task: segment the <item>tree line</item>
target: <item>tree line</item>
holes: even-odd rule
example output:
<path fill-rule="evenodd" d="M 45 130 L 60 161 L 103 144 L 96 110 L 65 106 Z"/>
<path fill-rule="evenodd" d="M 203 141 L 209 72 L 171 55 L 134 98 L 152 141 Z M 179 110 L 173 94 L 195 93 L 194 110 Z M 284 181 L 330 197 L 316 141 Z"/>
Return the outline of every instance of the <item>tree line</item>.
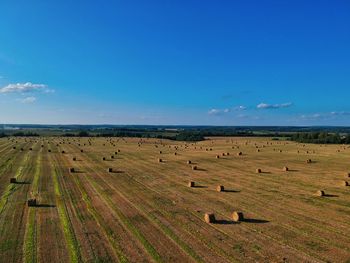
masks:
<path fill-rule="evenodd" d="M 291 136 L 291 140 L 294 141 L 302 143 L 306 143 L 325 144 L 350 144 L 350 135 L 348 134 L 344 135 L 340 135 L 339 133 L 316 132 L 308 132 L 306 133 L 296 133 Z"/>

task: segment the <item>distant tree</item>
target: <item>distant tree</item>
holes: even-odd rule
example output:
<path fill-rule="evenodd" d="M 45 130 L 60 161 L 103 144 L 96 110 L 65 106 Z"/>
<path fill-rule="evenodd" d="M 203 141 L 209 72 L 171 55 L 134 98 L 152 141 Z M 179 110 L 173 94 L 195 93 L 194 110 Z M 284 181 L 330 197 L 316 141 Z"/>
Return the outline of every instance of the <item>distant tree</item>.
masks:
<path fill-rule="evenodd" d="M 76 135 L 79 137 L 88 137 L 89 135 L 89 133 L 85 131 L 81 131 Z"/>

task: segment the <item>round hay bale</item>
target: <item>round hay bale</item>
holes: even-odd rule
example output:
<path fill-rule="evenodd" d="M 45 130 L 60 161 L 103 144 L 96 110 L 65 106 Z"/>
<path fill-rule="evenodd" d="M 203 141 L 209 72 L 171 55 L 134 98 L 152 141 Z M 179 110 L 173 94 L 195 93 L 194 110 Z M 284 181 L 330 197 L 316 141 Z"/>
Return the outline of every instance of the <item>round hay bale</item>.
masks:
<path fill-rule="evenodd" d="M 188 159 L 187 164 L 191 164 L 192 163 L 190 159 L 189 161 Z"/>
<path fill-rule="evenodd" d="M 34 149 L 30 148 L 29 147 L 29 151 L 32 151 Z"/>
<path fill-rule="evenodd" d="M 218 155 L 216 155 L 216 159 L 219 159 L 221 157 Z"/>
<path fill-rule="evenodd" d="M 17 183 L 16 178 L 10 178 L 10 183 L 16 183 L 16 181 Z"/>
<path fill-rule="evenodd" d="M 14 146 L 13 149 L 16 149 L 16 146 Z"/>
<path fill-rule="evenodd" d="M 188 183 L 188 187 L 194 187 L 195 186 L 195 182 L 191 181 Z"/>
<path fill-rule="evenodd" d="M 79 151 L 82 153 L 85 151 L 82 149 Z"/>
<path fill-rule="evenodd" d="M 28 199 L 27 203 L 28 207 L 33 207 L 37 205 L 37 203 L 36 199 Z"/>
<path fill-rule="evenodd" d="M 226 156 L 226 154 L 224 153 L 222 153 L 222 156 Z"/>
<path fill-rule="evenodd" d="M 225 154 L 228 156 L 231 154 L 228 152 Z"/>
<path fill-rule="evenodd" d="M 289 169 L 286 165 L 284 168 L 283 166 L 283 171 L 285 171 L 285 172 L 289 171 Z"/>
<path fill-rule="evenodd" d="M 66 154 L 65 153 L 64 149 L 63 151 L 61 151 L 62 154 Z"/>
<path fill-rule="evenodd" d="M 104 161 L 107 159 L 104 157 L 101 159 Z"/>
<path fill-rule="evenodd" d="M 69 168 L 69 172 L 72 173 L 76 172 L 75 171 L 75 169 L 73 168 Z"/>
<path fill-rule="evenodd" d="M 192 165 L 192 170 L 197 170 L 198 168 L 198 167 L 194 165 L 193 167 Z"/>
<path fill-rule="evenodd" d="M 163 161 L 160 157 L 158 160 L 159 163 L 163 162 Z"/>
<path fill-rule="evenodd" d="M 306 162 L 307 163 L 312 163 L 312 160 L 311 159 L 307 159 Z"/>
<path fill-rule="evenodd" d="M 242 155 L 242 152 L 238 152 L 237 155 L 240 156 Z"/>
<path fill-rule="evenodd" d="M 256 152 L 260 152 L 259 148 L 258 150 L 257 148 Z"/>
<path fill-rule="evenodd" d="M 175 152 L 174 154 L 176 157 L 177 153 L 177 152 Z"/>
<path fill-rule="evenodd" d="M 159 154 L 162 154 L 162 151 L 159 151 Z"/>
<path fill-rule="evenodd" d="M 48 149 L 48 152 L 51 152 L 51 149 Z"/>
<path fill-rule="evenodd" d="M 232 214 L 232 220 L 236 222 L 243 221 L 244 217 L 242 212 L 234 211 Z"/>
<path fill-rule="evenodd" d="M 325 196 L 325 192 L 323 190 L 319 190 L 316 192 L 316 196 L 323 197 L 321 196 Z"/>
<path fill-rule="evenodd" d="M 344 186 L 349 186 L 349 182 L 347 181 L 343 181 L 342 184 Z"/>
<path fill-rule="evenodd" d="M 256 173 L 262 173 L 262 170 L 259 168 L 257 168 L 256 171 Z"/>
<path fill-rule="evenodd" d="M 212 213 L 205 213 L 204 219 L 206 223 L 214 223 L 216 219 L 215 220 L 215 215 Z"/>
<path fill-rule="evenodd" d="M 111 173 L 113 172 L 113 168 L 108 168 L 108 172 Z"/>
<path fill-rule="evenodd" d="M 77 160 L 76 157 L 73 157 L 72 160 L 75 161 Z"/>
<path fill-rule="evenodd" d="M 225 191 L 224 190 L 224 186 L 222 185 L 218 185 L 216 189 L 216 191 L 221 192 Z"/>
<path fill-rule="evenodd" d="M 114 159 L 114 155 L 111 155 L 111 159 Z"/>
<path fill-rule="evenodd" d="M 346 174 L 346 177 L 350 178 L 350 173 L 348 171 Z"/>

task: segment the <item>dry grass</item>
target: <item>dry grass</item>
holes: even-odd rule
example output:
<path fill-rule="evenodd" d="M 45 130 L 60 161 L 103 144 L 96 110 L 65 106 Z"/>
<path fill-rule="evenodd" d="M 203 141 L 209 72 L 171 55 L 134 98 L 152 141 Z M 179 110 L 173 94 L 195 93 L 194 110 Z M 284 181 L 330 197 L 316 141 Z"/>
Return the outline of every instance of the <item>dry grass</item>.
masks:
<path fill-rule="evenodd" d="M 195 144 L 153 139 L 119 138 L 63 138 L 49 138 L 52 154 L 48 154 L 48 142 L 37 141 L 27 142 L 19 138 L 16 147 L 26 149 L 33 148 L 32 152 L 12 151 L 14 142 L 0 140 L 0 170 L 1 211 L 0 222 L 3 227 L 0 237 L 0 248 L 3 262 L 20 262 L 23 243 L 20 224 L 28 221 L 26 202 L 28 197 L 39 198 L 37 208 L 29 210 L 38 231 L 33 231 L 35 251 L 47 256 L 37 259 L 50 258 L 55 262 L 69 262 L 69 251 L 81 250 L 81 262 L 231 262 L 279 262 L 283 261 L 300 262 L 345 262 L 350 256 L 350 231 L 348 218 L 350 211 L 349 189 L 344 187 L 349 178 L 348 169 L 349 148 L 336 151 L 340 146 L 303 145 L 291 142 L 272 141 L 267 138 L 211 138 Z M 36 164 L 34 157 L 40 156 L 51 160 L 42 162 L 43 171 L 39 177 L 37 191 L 33 190 L 33 174 Z M 228 158 L 230 149 L 237 149 L 245 154 L 242 158 Z M 110 162 L 109 156 L 119 148 L 122 152 L 116 162 Z M 157 165 L 156 161 L 161 148 L 165 157 L 164 165 Z M 61 190 L 52 196 L 53 170 L 55 174 L 55 186 Z M 206 224 L 203 220 L 205 210 L 216 212 L 204 220 L 215 224 Z M 316 189 L 324 189 L 323 197 L 315 198 Z M 253 172 L 257 166 L 265 176 L 258 176 Z M 78 172 L 69 177 L 70 169 L 73 165 Z M 312 165 L 306 165 L 305 160 L 311 157 L 314 161 Z M 9 184 L 11 178 L 17 178 L 19 184 Z M 215 161 L 215 154 L 226 157 Z M 200 168 L 198 172 L 191 171 L 197 164 Z M 60 154 L 63 144 L 67 155 Z M 108 162 L 102 162 L 102 156 L 107 156 Z M 57 210 L 65 218 L 60 221 Z M 78 143 L 85 146 L 82 153 Z M 16 175 L 21 166 L 24 172 Z M 80 162 L 72 162 L 75 155 Z M 244 211 L 244 215 L 231 211 Z M 280 176 L 288 170 L 288 176 Z M 5 189 L 14 189 L 8 194 Z M 119 166 L 112 169 L 113 163 Z M 256 152 L 262 149 L 263 153 Z"/>

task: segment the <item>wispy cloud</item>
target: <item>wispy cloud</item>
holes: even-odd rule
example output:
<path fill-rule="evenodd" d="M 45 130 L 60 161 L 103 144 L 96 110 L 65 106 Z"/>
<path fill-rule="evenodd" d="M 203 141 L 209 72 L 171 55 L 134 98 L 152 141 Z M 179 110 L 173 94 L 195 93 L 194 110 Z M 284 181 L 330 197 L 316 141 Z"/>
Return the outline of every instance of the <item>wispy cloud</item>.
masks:
<path fill-rule="evenodd" d="M 237 106 L 230 108 L 225 108 L 223 109 L 213 108 L 208 111 L 209 116 L 210 115 L 221 115 L 236 111 L 243 111 L 247 109 L 248 108 L 242 105 L 238 106 Z"/>
<path fill-rule="evenodd" d="M 322 120 L 337 119 L 350 116 L 350 112 L 344 111 L 334 111 L 330 112 L 317 113 L 309 114 L 304 114 L 299 116 L 300 119 L 303 120 Z"/>
<path fill-rule="evenodd" d="M 233 110 L 240 111 L 246 110 L 248 108 L 246 106 L 240 105 L 241 106 L 237 106 L 233 108 Z"/>
<path fill-rule="evenodd" d="M 22 99 L 18 99 L 16 100 L 22 103 L 29 104 L 33 103 L 37 100 L 36 97 L 32 96 L 28 97 L 26 97 Z"/>
<path fill-rule="evenodd" d="M 230 111 L 230 109 L 218 109 L 212 108 L 214 109 L 210 109 L 208 112 L 209 115 L 221 115 L 225 113 L 229 113 Z"/>
<path fill-rule="evenodd" d="M 350 112 L 344 111 L 333 111 L 329 113 L 333 116 L 349 116 L 350 114 Z"/>
<path fill-rule="evenodd" d="M 278 109 L 290 107 L 294 104 L 290 102 L 287 103 L 277 104 L 273 104 L 261 103 L 256 106 L 259 109 Z"/>
<path fill-rule="evenodd" d="M 0 93 L 6 94 L 7 93 L 22 93 L 35 92 L 37 91 L 47 93 L 53 92 L 53 90 L 48 89 L 48 86 L 44 84 L 34 84 L 30 82 L 25 82 L 27 83 L 18 83 L 10 84 L 2 88 L 0 88 Z"/>
<path fill-rule="evenodd" d="M 313 114 L 304 114 L 300 116 L 300 119 L 305 120 L 317 120 L 321 119 L 325 117 L 325 114 L 315 113 Z"/>

